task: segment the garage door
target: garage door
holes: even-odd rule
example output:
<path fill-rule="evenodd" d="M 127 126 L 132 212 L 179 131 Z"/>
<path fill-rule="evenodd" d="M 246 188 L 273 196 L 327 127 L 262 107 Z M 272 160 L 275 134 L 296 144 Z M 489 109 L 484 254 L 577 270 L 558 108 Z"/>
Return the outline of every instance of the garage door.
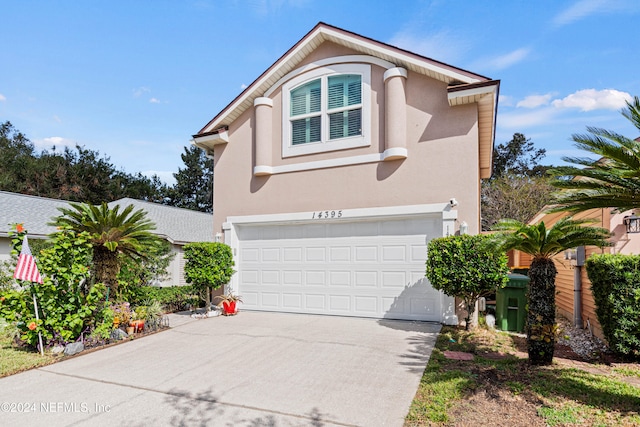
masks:
<path fill-rule="evenodd" d="M 266 225 L 242 225 L 237 227 L 239 254 L 237 261 L 238 274 L 237 291 L 243 297 L 244 309 L 367 317 L 437 321 L 442 321 L 442 294 L 432 288 L 424 276 L 428 239 L 442 235 L 442 221 L 436 217 L 365 220 Z"/>

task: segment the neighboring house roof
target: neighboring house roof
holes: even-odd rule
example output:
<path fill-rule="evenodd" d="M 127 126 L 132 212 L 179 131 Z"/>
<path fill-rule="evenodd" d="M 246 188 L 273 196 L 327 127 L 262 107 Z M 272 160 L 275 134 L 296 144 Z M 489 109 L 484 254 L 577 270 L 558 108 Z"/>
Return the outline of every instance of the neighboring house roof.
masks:
<path fill-rule="evenodd" d="M 52 199 L 35 196 L 0 191 L 0 237 L 6 237 L 10 228 L 10 224 L 21 223 L 28 232 L 30 237 L 43 238 L 56 231 L 56 227 L 47 225 L 52 219 L 60 214 L 57 208 L 62 207 L 68 207 L 68 201 Z"/>
<path fill-rule="evenodd" d="M 124 198 L 108 203 L 111 208 L 119 204 L 122 209 L 131 204 L 135 206 L 134 210 L 142 209 L 147 212 L 147 218 L 154 222 L 156 226 L 154 233 L 163 237 L 175 244 L 183 244 L 191 242 L 208 241 L 214 241 L 213 220 L 212 214 L 206 213 L 128 198 Z"/>
<path fill-rule="evenodd" d="M 166 239 L 172 243 L 181 245 L 189 242 L 208 241 L 214 241 L 213 222 L 212 214 L 205 213 L 127 198 L 124 198 L 107 204 L 111 207 L 120 204 L 122 209 L 131 204 L 135 206 L 134 210 L 142 209 L 147 212 L 147 217 L 157 225 L 154 233 Z M 0 237 L 7 237 L 10 229 L 10 224 L 21 222 L 28 232 L 30 237 L 43 238 L 56 231 L 56 227 L 47 225 L 54 218 L 61 214 L 58 208 L 62 207 L 69 208 L 69 201 L 59 200 L 8 192 L 0 191 Z"/>
<path fill-rule="evenodd" d="M 491 79 L 363 36 L 320 22 L 306 35 L 261 75 L 193 137 L 194 144 L 206 150 L 211 149 L 212 145 L 228 142 L 227 130 L 229 125 L 245 111 L 253 106 L 254 100 L 265 95 L 272 87 L 276 86 L 322 43 L 327 41 L 347 47 L 364 55 L 372 56 L 419 74 L 425 75 L 448 84 L 448 99 L 451 106 L 473 103 L 478 103 L 481 178 L 488 178 L 491 174 L 495 124 L 499 87 L 499 81 Z"/>

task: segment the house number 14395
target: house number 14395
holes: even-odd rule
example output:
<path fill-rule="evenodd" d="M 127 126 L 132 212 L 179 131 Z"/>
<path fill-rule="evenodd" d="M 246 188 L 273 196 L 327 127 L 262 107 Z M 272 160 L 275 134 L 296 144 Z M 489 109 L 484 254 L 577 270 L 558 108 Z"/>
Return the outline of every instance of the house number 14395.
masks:
<path fill-rule="evenodd" d="M 341 218 L 342 216 L 342 210 L 337 211 L 333 210 L 334 211 L 325 211 L 313 212 L 312 217 L 312 219 L 322 219 Z"/>

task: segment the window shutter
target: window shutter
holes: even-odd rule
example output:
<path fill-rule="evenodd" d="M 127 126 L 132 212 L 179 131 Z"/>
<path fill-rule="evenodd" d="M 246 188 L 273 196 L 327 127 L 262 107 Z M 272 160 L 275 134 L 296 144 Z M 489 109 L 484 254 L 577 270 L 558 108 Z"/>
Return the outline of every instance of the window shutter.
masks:
<path fill-rule="evenodd" d="M 313 142 L 319 142 L 321 139 L 321 116 L 315 116 L 313 117 L 305 118 L 291 121 L 292 127 L 292 145 L 295 145 Z"/>
<path fill-rule="evenodd" d="M 355 108 L 333 113 L 329 112 L 329 138 L 334 139 L 362 135 L 361 112 L 362 92 L 361 75 L 340 75 L 328 77 L 328 110 L 344 109 L 354 105 Z"/>
<path fill-rule="evenodd" d="M 318 79 L 301 86 L 290 92 L 291 100 L 291 116 L 293 117 L 298 115 L 314 113 L 315 112 L 320 112 L 321 108 L 321 92 L 320 79 Z"/>
<path fill-rule="evenodd" d="M 290 116 L 293 120 L 291 120 L 291 144 L 295 145 L 313 142 L 317 142 L 321 140 L 321 117 L 319 113 L 321 112 L 321 79 L 316 79 L 295 89 L 290 92 L 291 104 Z M 297 116 L 314 114 L 318 112 L 317 116 L 306 117 L 298 119 L 293 119 Z"/>
<path fill-rule="evenodd" d="M 361 104 L 361 75 L 340 75 L 338 76 L 330 76 L 328 79 L 328 110 Z"/>
<path fill-rule="evenodd" d="M 335 139 L 353 136 L 357 136 L 362 134 L 361 113 L 361 108 L 334 113 L 329 114 L 330 139 Z"/>

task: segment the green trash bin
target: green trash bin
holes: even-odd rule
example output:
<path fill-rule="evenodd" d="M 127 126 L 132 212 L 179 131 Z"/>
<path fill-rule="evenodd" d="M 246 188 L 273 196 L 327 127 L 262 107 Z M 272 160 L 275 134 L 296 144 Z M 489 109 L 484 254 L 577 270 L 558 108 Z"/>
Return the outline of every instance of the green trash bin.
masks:
<path fill-rule="evenodd" d="M 496 327 L 504 331 L 524 332 L 526 319 L 526 292 L 530 278 L 521 274 L 508 274 L 509 282 L 504 288 L 496 290 Z"/>

